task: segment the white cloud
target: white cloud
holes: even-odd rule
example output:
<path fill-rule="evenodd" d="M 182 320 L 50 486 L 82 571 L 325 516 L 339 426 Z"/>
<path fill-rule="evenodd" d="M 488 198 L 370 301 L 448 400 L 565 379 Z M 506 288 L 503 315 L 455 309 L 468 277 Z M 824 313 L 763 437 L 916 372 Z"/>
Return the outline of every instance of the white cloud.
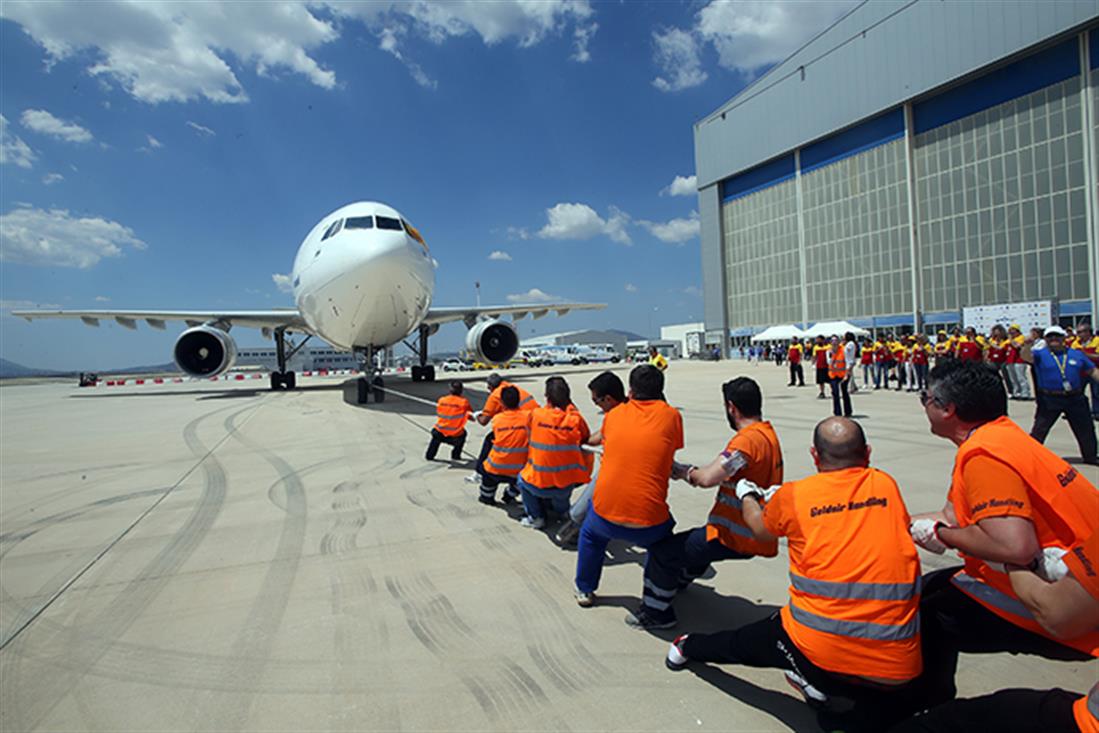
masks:
<path fill-rule="evenodd" d="M 524 293 L 510 294 L 506 296 L 507 302 L 520 304 L 525 303 L 538 303 L 563 302 L 564 300 L 561 296 L 553 295 L 547 293 L 537 288 L 533 288 Z"/>
<path fill-rule="evenodd" d="M 654 33 L 654 62 L 661 73 L 652 82 L 660 91 L 671 92 L 697 86 L 707 80 L 707 72 L 702 68 L 701 51 L 710 46 L 717 52 L 720 66 L 750 78 L 760 69 L 783 60 L 855 6 L 860 0 L 813 0 L 809 2 L 781 0 L 712 0 L 695 15 L 693 26 L 689 29 L 673 28 Z"/>
<path fill-rule="evenodd" d="M 76 124 L 59 119 L 46 110 L 26 109 L 21 116 L 21 123 L 27 129 L 68 142 L 81 143 L 90 142 L 93 138 L 92 134 L 86 129 Z"/>
<path fill-rule="evenodd" d="M 695 27 L 698 34 L 717 50 L 721 66 L 750 76 L 761 67 L 779 62 L 827 27 L 857 4 L 858 0 L 814 0 L 810 2 L 781 2 L 773 0 L 740 0 L 733 2 L 714 0 L 697 14 Z"/>
<path fill-rule="evenodd" d="M 527 240 L 531 238 L 531 234 L 526 228 L 510 226 L 507 229 L 507 236 L 511 239 L 516 239 Z"/>
<path fill-rule="evenodd" d="M 292 293 L 293 291 L 292 281 L 290 275 L 276 273 L 271 276 L 273 282 L 278 289 L 280 291 L 284 293 Z"/>
<path fill-rule="evenodd" d="M 625 283 L 625 291 L 631 293 L 637 293 L 640 289 L 632 283 Z"/>
<path fill-rule="evenodd" d="M 110 302 L 111 298 L 102 295 L 98 295 L 93 299 L 97 302 Z"/>
<path fill-rule="evenodd" d="M 307 2 L 197 3 L 180 0 L 148 3 L 49 3 L 9 0 L 3 4 L 2 17 L 20 24 L 25 32 L 45 49 L 50 65 L 90 49 L 93 60 L 87 70 L 91 74 L 118 84 L 136 99 L 153 104 L 170 101 L 183 102 L 201 98 L 220 103 L 246 102 L 247 94 L 228 61 L 251 68 L 264 77 L 283 71 L 301 75 L 315 85 L 329 90 L 336 85 L 335 73 L 321 67 L 309 53 L 339 36 L 332 24 L 316 16 Z"/>
<path fill-rule="evenodd" d="M 664 222 L 639 221 L 638 223 L 645 228 L 655 237 L 666 243 L 675 244 L 680 244 L 688 240 L 700 236 L 700 222 L 698 212 L 694 211 L 688 218 L 677 218 Z"/>
<path fill-rule="evenodd" d="M 628 214 L 614 207 L 610 207 L 608 219 L 603 219 L 589 205 L 578 203 L 560 203 L 545 211 L 549 222 L 537 233 L 539 237 L 545 239 L 570 240 L 585 240 L 601 235 L 605 235 L 614 241 L 625 244 L 630 244 L 631 240 L 626 228 L 630 220 Z"/>
<path fill-rule="evenodd" d="M 190 127 L 202 136 L 215 136 L 216 132 L 210 128 L 193 121 L 186 121 L 186 125 Z"/>
<path fill-rule="evenodd" d="M 47 173 L 42 179 L 42 183 L 47 186 L 56 183 L 60 182 L 64 180 L 64 175 L 57 173 Z"/>
<path fill-rule="evenodd" d="M 397 34 L 403 29 L 395 28 L 384 28 L 379 37 L 379 49 L 391 54 L 405 66 L 416 83 L 422 87 L 429 89 L 437 89 L 438 83 L 429 77 L 419 64 L 405 57 L 398 45 L 398 39 Z"/>
<path fill-rule="evenodd" d="M 696 175 L 686 176 L 681 176 L 677 175 L 669 186 L 660 191 L 660 195 L 677 196 L 692 196 L 697 194 L 697 179 Z"/>
<path fill-rule="evenodd" d="M 512 261 L 512 257 L 506 251 L 498 250 L 494 250 L 488 257 L 489 260 L 496 261 Z"/>
<path fill-rule="evenodd" d="M 579 25 L 574 29 L 574 52 L 570 59 L 579 63 L 586 63 L 591 60 L 591 55 L 588 47 L 591 39 L 599 28 L 598 23 L 592 23 L 584 27 Z"/>
<path fill-rule="evenodd" d="M 148 153 L 158 149 L 163 148 L 163 145 L 156 137 L 146 134 L 146 144 L 136 149 L 140 152 Z"/>
<path fill-rule="evenodd" d="M 707 78 L 707 73 L 702 69 L 697 37 L 692 33 L 675 27 L 661 32 L 654 32 L 653 39 L 655 47 L 654 61 L 663 74 L 655 78 L 652 83 L 659 91 L 672 92 L 697 86 L 703 83 Z"/>
<path fill-rule="evenodd" d="M 8 131 L 8 120 L 0 114 L 0 165 L 11 164 L 24 168 L 31 168 L 36 157 L 32 149 L 20 138 Z"/>
<path fill-rule="evenodd" d="M 0 217 L 0 261 L 22 264 L 86 268 L 93 266 L 104 258 L 122 256 L 125 246 L 142 251 L 147 245 L 133 234 L 132 230 L 116 222 L 97 217 L 73 218 L 67 210 L 55 209 L 18 208 Z"/>

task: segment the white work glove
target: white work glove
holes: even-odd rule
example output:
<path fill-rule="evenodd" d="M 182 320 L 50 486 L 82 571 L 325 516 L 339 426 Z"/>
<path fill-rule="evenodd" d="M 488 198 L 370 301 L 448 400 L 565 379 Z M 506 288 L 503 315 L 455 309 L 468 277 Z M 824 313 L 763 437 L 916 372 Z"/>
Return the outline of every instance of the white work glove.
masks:
<path fill-rule="evenodd" d="M 778 491 L 781 485 L 773 485 L 762 491 L 762 501 L 766 502 L 770 500 L 773 495 Z"/>
<path fill-rule="evenodd" d="M 930 518 L 920 518 L 912 521 L 909 528 L 912 539 L 918 545 L 936 554 L 943 554 L 948 548 L 938 536 L 938 528 L 948 526 L 940 521 Z"/>
<path fill-rule="evenodd" d="M 758 499 L 764 498 L 764 491 L 757 485 L 753 482 L 746 479 L 741 479 L 736 483 L 735 491 L 737 498 L 742 501 L 749 496 L 754 496 Z"/>
<path fill-rule="evenodd" d="M 1055 547 L 1047 547 L 1036 557 L 1037 563 L 1034 572 L 1044 580 L 1051 583 L 1055 582 L 1066 576 L 1069 570 L 1063 559 L 1068 551 Z"/>

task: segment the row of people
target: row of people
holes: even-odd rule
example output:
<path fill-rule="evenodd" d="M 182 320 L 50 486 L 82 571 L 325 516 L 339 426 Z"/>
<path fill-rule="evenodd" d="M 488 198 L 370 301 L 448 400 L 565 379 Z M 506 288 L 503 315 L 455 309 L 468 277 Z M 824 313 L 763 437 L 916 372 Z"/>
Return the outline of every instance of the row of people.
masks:
<path fill-rule="evenodd" d="M 946 507 L 935 514 L 910 517 L 895 479 L 869 465 L 870 450 L 859 424 L 836 416 L 817 425 L 811 450 L 818 474 L 783 484 L 782 450 L 773 428 L 762 418 L 762 398 L 756 382 L 743 377 L 722 385 L 724 408 L 735 434 L 711 464 L 699 467 L 677 464 L 673 454 L 683 446 L 682 417 L 663 400 L 663 374 L 647 364 L 632 370 L 629 397 L 604 408 L 602 465 L 583 512 L 576 575 L 576 598 L 581 607 L 594 605 L 607 542 L 617 537 L 648 549 L 639 607 L 625 621 L 644 630 L 674 626 L 674 597 L 717 560 L 775 556 L 778 538 L 787 537 L 791 583 L 789 604 L 765 620 L 717 635 L 687 634 L 675 639 L 665 661 L 675 670 L 698 660 L 780 668 L 817 708 L 821 723 L 827 730 L 883 730 L 918 711 L 952 703 L 958 652 L 1006 651 L 1079 661 L 1099 656 L 1099 603 L 1066 628 L 1051 620 L 1063 611 L 1044 602 L 1046 586 L 1065 571 L 1065 552 L 1079 558 L 1085 573 L 1096 574 L 1095 548 L 1084 543 L 1099 529 L 1099 493 L 1081 474 L 1020 430 L 1007 416 L 1007 395 L 993 367 L 954 359 L 935 367 L 921 399 L 933 432 L 959 446 Z M 527 459 L 516 481 L 524 497 L 554 500 L 575 490 L 591 467 L 580 458 L 584 429 L 560 431 L 575 410 L 550 379 L 546 385 L 548 407 L 529 411 Z M 666 498 L 671 477 L 702 487 L 719 487 L 705 525 L 678 534 Z M 922 577 L 915 543 L 933 552 L 958 551 L 966 565 Z M 1050 693 L 1073 718 L 1099 727 L 1099 717 L 1066 693 Z M 554 487 L 563 494 L 529 492 L 546 475 L 570 472 L 575 485 Z M 492 420 L 519 409 L 520 388 L 496 382 L 504 408 Z M 944 717 L 935 710 L 916 719 L 923 725 Z M 997 731 L 1020 721 L 1014 712 Z M 502 450 L 499 458 L 521 454 Z"/>

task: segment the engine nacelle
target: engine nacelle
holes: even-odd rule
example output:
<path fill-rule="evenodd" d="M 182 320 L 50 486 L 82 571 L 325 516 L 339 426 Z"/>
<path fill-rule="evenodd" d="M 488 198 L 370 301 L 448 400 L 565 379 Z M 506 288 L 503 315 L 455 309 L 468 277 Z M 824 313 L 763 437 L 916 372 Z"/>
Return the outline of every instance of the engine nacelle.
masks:
<path fill-rule="evenodd" d="M 174 361 L 184 373 L 195 377 L 212 377 L 222 374 L 235 364 L 237 349 L 234 341 L 226 331 L 210 325 L 201 325 L 189 329 L 183 332 L 176 341 L 173 351 Z"/>
<path fill-rule="evenodd" d="M 477 361 L 497 364 L 506 362 L 514 356 L 518 350 L 519 344 L 518 334 L 514 326 L 509 323 L 499 320 L 485 320 L 478 323 L 468 331 L 466 342 L 466 350 L 475 355 Z"/>

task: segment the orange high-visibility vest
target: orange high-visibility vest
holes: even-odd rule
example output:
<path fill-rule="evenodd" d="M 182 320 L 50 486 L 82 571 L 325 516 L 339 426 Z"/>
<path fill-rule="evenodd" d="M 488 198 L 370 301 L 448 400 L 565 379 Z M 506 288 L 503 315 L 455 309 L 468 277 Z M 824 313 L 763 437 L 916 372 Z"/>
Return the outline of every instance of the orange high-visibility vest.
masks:
<path fill-rule="evenodd" d="M 580 446 L 591 435 L 588 426 L 579 412 L 546 406 L 537 408 L 530 413 L 530 437 L 527 463 L 520 475 L 522 480 L 538 488 L 568 488 L 590 481 L 590 466 Z"/>
<path fill-rule="evenodd" d="M 465 397 L 452 395 L 446 395 L 438 400 L 436 405 L 437 421 L 434 428 L 447 437 L 454 437 L 464 432 L 464 426 L 471 411 L 471 405 Z"/>
<path fill-rule="evenodd" d="M 829 379 L 846 379 L 848 373 L 843 345 L 841 344 L 838 348 L 829 352 Z"/>
<path fill-rule="evenodd" d="M 1099 528 L 1099 491 L 1073 467 L 1032 438 L 1007 417 L 1003 416 L 975 429 L 958 450 L 953 471 L 951 493 L 965 494 L 963 471 L 966 462 L 976 456 L 985 456 L 1000 461 L 1017 473 L 1026 485 L 1033 513 L 1031 517 L 1039 544 L 1042 548 L 1057 547 L 1067 550 L 1084 541 Z M 1018 626 L 1094 656 L 1099 656 L 1099 631 L 1092 631 L 1074 639 L 1057 639 L 1046 631 L 1017 597 L 1006 574 L 991 569 L 986 562 L 963 554 L 965 565 L 951 580 L 957 588 L 995 614 Z M 966 507 L 955 500 L 954 507 L 960 523 L 968 519 Z"/>
<path fill-rule="evenodd" d="M 1073 706 L 1074 717 L 1081 733 L 1099 733 L 1099 683 L 1096 683 L 1087 695 L 1077 700 Z"/>
<path fill-rule="evenodd" d="M 504 410 L 503 404 L 501 400 L 501 393 L 504 388 L 510 386 L 515 387 L 519 393 L 519 410 L 533 410 L 539 406 L 537 402 L 530 393 L 517 385 L 510 383 L 506 381 L 502 381 L 498 387 L 490 393 L 482 410 L 482 414 L 492 417 Z"/>
<path fill-rule="evenodd" d="M 777 556 L 777 540 L 758 541 L 744 522 L 741 501 L 736 497 L 735 482 L 731 479 L 720 485 L 716 500 L 707 519 L 706 534 L 708 542 L 717 539 L 726 547 L 740 553 L 769 557 Z M 737 450 L 743 445 L 742 453 L 749 459 L 748 465 L 733 478 L 744 478 L 763 488 L 783 483 L 783 458 L 778 438 L 770 423 L 765 421 L 750 425 L 738 431 L 726 447 L 727 451 Z"/>
<path fill-rule="evenodd" d="M 492 449 L 483 464 L 484 471 L 499 476 L 517 476 L 526 464 L 528 455 L 530 411 L 511 409 L 497 414 L 492 420 L 493 440 Z"/>
<path fill-rule="evenodd" d="M 910 519 L 897 485 L 889 475 L 876 469 L 859 467 L 820 473 L 782 487 L 770 501 L 775 501 L 783 491 L 791 491 L 797 531 L 789 534 L 790 603 L 781 610 L 782 625 L 793 642 L 815 665 L 837 673 L 902 681 L 916 678 L 922 671 L 919 627 L 920 562 L 908 529 Z"/>

